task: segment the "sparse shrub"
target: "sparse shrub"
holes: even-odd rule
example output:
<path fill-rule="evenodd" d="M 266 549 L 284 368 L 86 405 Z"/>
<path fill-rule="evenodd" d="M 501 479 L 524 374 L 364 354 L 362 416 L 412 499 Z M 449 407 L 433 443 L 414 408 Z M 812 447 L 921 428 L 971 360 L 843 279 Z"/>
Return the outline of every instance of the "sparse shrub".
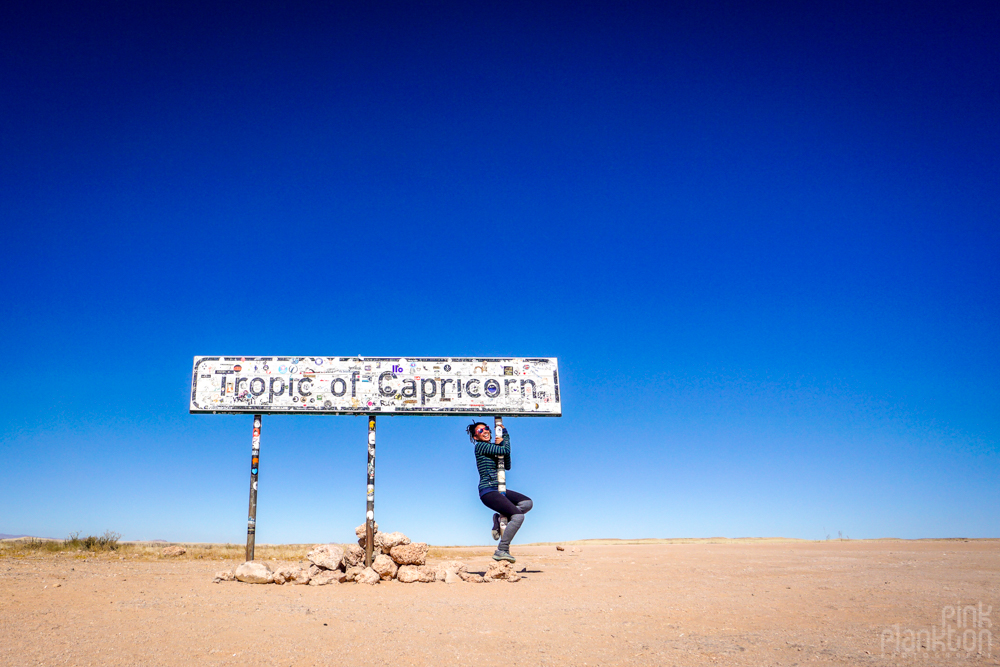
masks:
<path fill-rule="evenodd" d="M 41 540 L 34 538 L 28 538 L 26 541 L 22 542 L 22 547 L 28 551 L 38 551 L 57 552 L 62 550 L 58 541 L 48 540 Z"/>
<path fill-rule="evenodd" d="M 69 549 L 77 549 L 97 552 L 104 551 L 113 551 L 119 549 L 119 540 L 121 536 L 119 533 L 108 530 L 100 537 L 91 535 L 81 538 L 79 531 L 70 534 L 63 544 L 64 548 Z"/>
<path fill-rule="evenodd" d="M 33 554 L 87 551 L 91 553 L 114 552 L 122 553 L 123 545 L 119 543 L 121 534 L 109 530 L 100 536 L 81 536 L 78 531 L 70 534 L 65 540 L 41 539 L 32 537 L 6 540 L 0 541 L 0 556 L 25 557 Z"/>

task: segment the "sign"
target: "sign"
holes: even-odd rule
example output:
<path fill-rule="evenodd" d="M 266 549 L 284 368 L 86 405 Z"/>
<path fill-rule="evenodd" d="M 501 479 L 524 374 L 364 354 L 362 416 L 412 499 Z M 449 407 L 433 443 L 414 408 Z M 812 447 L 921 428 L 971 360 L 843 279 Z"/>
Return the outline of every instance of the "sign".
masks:
<path fill-rule="evenodd" d="M 196 356 L 194 360 L 190 413 L 240 414 L 312 414 L 355 415 L 376 413 L 430 415 L 466 415 L 561 416 L 561 408 L 557 358 L 541 358 L 263 357 Z"/>

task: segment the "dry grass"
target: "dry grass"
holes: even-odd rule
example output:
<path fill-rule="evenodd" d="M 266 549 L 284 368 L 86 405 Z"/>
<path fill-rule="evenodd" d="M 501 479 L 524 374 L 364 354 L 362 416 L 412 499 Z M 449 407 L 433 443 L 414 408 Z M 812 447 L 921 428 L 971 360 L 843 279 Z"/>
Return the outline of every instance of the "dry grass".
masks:
<path fill-rule="evenodd" d="M 26 555 L 35 553 L 46 554 L 72 552 L 80 552 L 101 553 L 118 551 L 121 546 L 119 542 L 120 534 L 109 530 L 101 536 L 89 536 L 81 537 L 79 532 L 74 533 L 64 540 L 43 539 L 30 537 L 4 540 L 0 541 L 0 555 Z"/>
<path fill-rule="evenodd" d="M 428 550 L 428 558 L 434 559 L 474 558 L 492 555 L 495 547 L 470 547 L 466 546 L 462 547 L 456 546 L 448 547 L 434 546 L 430 546 Z"/>
<path fill-rule="evenodd" d="M 182 546 L 187 552 L 181 556 L 168 557 L 172 560 L 197 560 L 201 559 L 214 560 L 243 561 L 245 557 L 245 544 L 180 543 L 138 543 L 133 543 L 136 554 L 141 558 L 150 559 L 164 558 L 161 553 L 166 546 Z M 312 549 L 313 543 L 280 545 L 256 544 L 254 550 L 254 560 L 270 560 L 291 561 L 306 560 L 306 554 Z"/>
<path fill-rule="evenodd" d="M 245 556 L 245 545 L 198 543 L 134 542 L 101 541 L 101 538 L 81 538 L 72 536 L 65 540 L 56 540 L 32 538 L 23 538 L 0 540 L 0 558 L 27 558 L 38 556 L 62 555 L 73 558 L 84 559 L 195 560 L 242 561 Z M 292 561 L 304 560 L 313 544 L 275 545 L 259 544 L 255 546 L 255 560 L 269 560 Z M 182 546 L 187 552 L 180 556 L 162 556 L 163 549 L 168 546 Z"/>

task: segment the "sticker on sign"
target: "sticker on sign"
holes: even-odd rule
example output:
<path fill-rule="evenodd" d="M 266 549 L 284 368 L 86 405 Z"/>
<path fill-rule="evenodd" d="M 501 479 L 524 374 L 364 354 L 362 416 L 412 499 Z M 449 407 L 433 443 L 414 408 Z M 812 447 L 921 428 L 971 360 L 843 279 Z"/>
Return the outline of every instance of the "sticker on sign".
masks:
<path fill-rule="evenodd" d="M 561 416 L 561 406 L 557 358 L 275 357 L 195 356 L 193 369 L 190 412 L 222 414 L 254 413 L 285 414 L 371 414 L 462 415 Z"/>

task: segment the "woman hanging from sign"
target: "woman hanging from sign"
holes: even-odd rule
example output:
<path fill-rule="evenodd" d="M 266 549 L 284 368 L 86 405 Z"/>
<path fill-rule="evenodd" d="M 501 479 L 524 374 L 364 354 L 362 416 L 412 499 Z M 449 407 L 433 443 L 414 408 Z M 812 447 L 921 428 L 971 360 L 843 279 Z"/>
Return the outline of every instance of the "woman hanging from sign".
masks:
<path fill-rule="evenodd" d="M 493 540 L 500 540 L 492 559 L 515 562 L 515 558 L 508 552 L 511 541 L 523 522 L 524 516 L 533 506 L 532 500 L 524 495 L 508 489 L 502 494 L 498 489 L 498 457 L 503 456 L 505 470 L 510 470 L 510 437 L 505 427 L 502 436 L 498 435 L 495 443 L 491 443 L 491 430 L 485 423 L 477 422 L 466 427 L 470 439 L 475 445 L 476 462 L 480 477 L 479 492 L 482 503 L 496 512 L 493 517 Z M 508 523 L 501 537 L 500 522 L 501 515 L 507 518 Z"/>

